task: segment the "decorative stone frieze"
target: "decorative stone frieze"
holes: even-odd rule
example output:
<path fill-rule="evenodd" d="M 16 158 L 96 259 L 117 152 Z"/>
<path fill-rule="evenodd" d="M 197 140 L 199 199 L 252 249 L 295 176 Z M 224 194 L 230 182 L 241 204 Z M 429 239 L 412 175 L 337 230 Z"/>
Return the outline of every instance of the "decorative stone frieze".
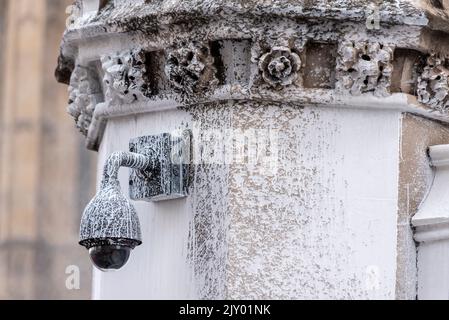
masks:
<path fill-rule="evenodd" d="M 208 46 L 193 42 L 188 44 L 184 44 L 177 48 L 171 49 L 168 51 L 165 69 L 166 76 L 175 91 L 188 94 L 195 93 L 208 88 L 212 88 L 218 84 L 218 80 L 215 75 L 217 71 L 214 65 L 214 59 L 211 54 L 210 47 Z"/>
<path fill-rule="evenodd" d="M 105 73 L 103 81 L 105 88 L 105 94 L 106 100 L 111 104 L 118 104 L 123 103 L 128 104 L 143 99 L 147 93 L 148 89 L 147 81 L 144 78 L 146 72 L 145 61 L 145 54 L 140 50 L 134 50 L 130 51 L 125 51 L 112 55 L 101 56 L 101 62 L 104 73 Z"/>
<path fill-rule="evenodd" d="M 301 66 L 301 60 L 298 54 L 297 54 L 287 47 L 274 47 L 262 56 L 259 61 L 259 68 L 265 82 L 276 89 L 281 89 L 286 86 L 293 84 L 298 77 L 298 73 Z"/>
<path fill-rule="evenodd" d="M 69 21 L 73 22 L 66 31 L 56 74 L 60 82 L 67 83 L 73 68 L 73 62 L 81 59 L 102 65 L 104 106 L 96 109 L 94 126 L 103 126 L 109 117 L 168 108 L 182 107 L 197 103 L 230 100 L 261 100 L 306 104 L 359 105 L 359 98 L 384 97 L 395 100 L 396 94 L 416 95 L 418 99 L 410 99 L 405 109 L 444 121 L 447 116 L 443 111 L 446 97 L 444 80 L 430 74 L 429 67 L 421 74 L 419 90 L 417 79 L 422 70 L 421 60 L 418 67 L 412 67 L 415 57 L 408 56 L 413 50 L 420 60 L 433 50 L 443 54 L 449 45 L 438 29 L 422 31 L 425 23 L 423 11 L 412 6 L 402 7 L 395 6 L 374 8 L 376 12 L 367 3 L 366 10 L 360 10 L 361 2 L 353 2 L 354 6 L 341 5 L 346 9 L 357 7 L 357 11 L 343 11 L 332 5 L 318 5 L 323 11 L 315 12 L 316 5 L 310 7 L 308 2 L 288 2 L 282 14 L 269 3 L 260 3 L 256 6 L 246 1 L 229 1 L 230 6 L 218 4 L 212 8 L 207 1 L 177 3 L 164 0 L 152 1 L 79 1 L 75 2 Z M 102 129 L 92 128 L 89 139 L 100 142 Z M 123 105 L 137 104 L 131 108 Z"/>
<path fill-rule="evenodd" d="M 77 127 L 83 135 L 87 136 L 93 113 L 97 104 L 102 101 L 102 93 L 100 84 L 94 70 L 88 67 L 77 65 L 72 73 L 69 88 L 69 99 L 68 112 L 75 120 Z"/>
<path fill-rule="evenodd" d="M 369 92 L 373 92 L 375 96 L 385 96 L 389 95 L 391 76 L 393 68 L 392 64 L 393 54 L 393 50 L 390 48 L 378 43 L 360 42 L 349 41 L 343 43 L 339 46 L 337 62 L 337 89 L 342 92 L 348 92 L 353 95 L 358 95 Z"/>
<path fill-rule="evenodd" d="M 449 103 L 449 70 L 445 64 L 445 59 L 433 54 L 431 54 L 428 58 L 422 73 L 418 78 L 417 91 L 418 101 L 434 109 L 445 113 L 448 111 Z"/>

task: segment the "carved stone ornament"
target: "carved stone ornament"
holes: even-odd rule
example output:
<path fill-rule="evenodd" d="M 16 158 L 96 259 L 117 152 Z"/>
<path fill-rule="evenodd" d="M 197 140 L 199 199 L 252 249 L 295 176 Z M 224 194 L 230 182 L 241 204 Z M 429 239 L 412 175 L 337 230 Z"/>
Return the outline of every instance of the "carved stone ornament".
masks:
<path fill-rule="evenodd" d="M 218 80 L 216 77 L 217 70 L 214 66 L 214 59 L 210 52 L 209 46 L 195 43 L 184 44 L 179 48 L 173 49 L 167 53 L 167 62 L 165 68 L 165 72 L 168 79 L 174 90 L 184 93 L 194 93 L 204 89 L 213 87 L 218 84 Z"/>
<path fill-rule="evenodd" d="M 262 73 L 262 76 L 265 82 L 271 86 L 279 89 L 289 85 L 293 84 L 298 77 L 298 73 L 301 66 L 301 58 L 289 48 L 285 47 L 273 47 L 269 52 L 262 55 L 259 61 L 259 68 Z"/>
<path fill-rule="evenodd" d="M 447 54 L 449 43 L 445 23 L 433 23 L 429 17 L 440 17 L 433 10 L 438 1 L 425 10 L 411 0 L 395 0 L 398 5 L 384 6 L 368 3 L 361 7 L 359 1 L 304 1 L 284 1 L 281 6 L 274 4 L 280 1 L 257 1 L 235 0 L 224 1 L 116 0 L 74 0 L 74 6 L 69 8 L 70 17 L 63 38 L 56 73 L 58 81 L 68 83 L 76 62 L 89 61 L 96 66 L 102 67 L 100 83 L 103 91 L 101 99 L 105 102 L 96 112 L 88 133 L 88 148 L 97 148 L 101 141 L 106 122 L 113 117 L 195 105 L 203 101 L 211 102 L 240 100 L 251 101 L 269 101 L 302 105 L 362 106 L 360 94 L 369 98 L 369 107 L 377 107 L 381 101 L 372 97 L 388 97 L 401 110 L 413 111 L 433 119 L 449 121 L 449 112 L 437 112 L 446 108 L 446 71 L 442 71 L 443 63 L 436 67 L 429 64 L 423 72 L 423 61 L 433 49 L 441 56 Z M 81 98 L 69 108 L 85 135 L 92 107 L 89 102 L 80 102 Z M 71 96 L 77 96 L 79 90 L 72 80 Z M 414 99 L 400 99 L 398 94 L 415 95 Z M 422 103 L 430 107 L 423 109 Z"/>
<path fill-rule="evenodd" d="M 81 15 L 82 11 L 82 6 L 80 1 L 78 0 L 73 2 L 73 4 L 68 6 L 65 11 L 68 16 L 66 20 L 66 24 L 67 28 L 68 28 L 73 25 L 76 21 Z"/>
<path fill-rule="evenodd" d="M 449 105 L 449 98 L 448 94 L 449 90 L 449 71 L 445 66 L 445 60 L 433 54 L 428 57 L 426 65 L 423 70 L 422 74 L 418 78 L 417 93 L 418 97 L 418 101 L 438 111 L 447 112 Z"/>
<path fill-rule="evenodd" d="M 126 51 L 110 56 L 105 56 L 101 57 L 102 67 L 105 73 L 103 81 L 105 86 L 105 96 L 107 101 L 111 104 L 119 104 L 123 103 L 128 104 L 138 100 L 142 100 L 145 96 L 148 90 L 148 86 L 144 78 L 146 72 L 145 61 L 145 57 L 141 50 L 135 51 Z"/>
<path fill-rule="evenodd" d="M 373 92 L 375 96 L 386 96 L 390 94 L 389 90 L 390 86 L 391 76 L 393 68 L 392 64 L 393 52 L 391 48 L 383 46 L 382 44 L 361 42 L 362 43 L 346 42 L 339 47 L 337 66 L 337 71 L 339 80 L 337 86 L 340 91 L 349 91 L 350 94 L 357 95 L 368 92 Z"/>
<path fill-rule="evenodd" d="M 102 96 L 100 84 L 95 73 L 92 69 L 78 65 L 75 68 L 71 76 L 69 88 L 68 87 L 69 93 L 68 112 L 75 120 L 77 127 L 83 135 L 87 135 L 92 118 L 93 113 L 97 104 L 101 101 Z"/>

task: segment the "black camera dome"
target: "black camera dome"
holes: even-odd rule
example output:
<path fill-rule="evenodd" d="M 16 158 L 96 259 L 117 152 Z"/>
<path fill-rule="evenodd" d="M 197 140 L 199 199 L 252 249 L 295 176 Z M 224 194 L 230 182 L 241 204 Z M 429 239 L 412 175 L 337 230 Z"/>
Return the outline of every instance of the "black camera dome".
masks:
<path fill-rule="evenodd" d="M 106 239 L 89 239 L 85 240 L 80 243 L 89 250 L 89 255 L 92 262 L 100 271 L 111 271 L 120 269 L 126 264 L 130 256 L 131 251 L 137 246 L 141 244 L 140 241 L 129 239 L 110 238 Z"/>
<path fill-rule="evenodd" d="M 92 262 L 99 270 L 104 271 L 108 271 L 117 270 L 123 267 L 127 262 L 129 258 L 132 248 L 128 247 L 113 245 L 108 245 L 104 246 L 100 246 L 89 248 L 89 255 Z"/>

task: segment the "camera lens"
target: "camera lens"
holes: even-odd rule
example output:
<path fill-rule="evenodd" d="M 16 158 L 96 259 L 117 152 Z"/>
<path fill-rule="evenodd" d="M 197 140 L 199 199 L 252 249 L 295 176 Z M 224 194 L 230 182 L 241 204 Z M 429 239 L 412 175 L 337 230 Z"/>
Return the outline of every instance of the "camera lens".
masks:
<path fill-rule="evenodd" d="M 116 245 L 103 245 L 101 246 L 96 246 L 89 249 L 89 254 L 92 261 L 95 266 L 102 271 L 108 271 L 117 270 L 123 267 L 127 262 L 129 258 L 132 248 L 128 247 Z"/>

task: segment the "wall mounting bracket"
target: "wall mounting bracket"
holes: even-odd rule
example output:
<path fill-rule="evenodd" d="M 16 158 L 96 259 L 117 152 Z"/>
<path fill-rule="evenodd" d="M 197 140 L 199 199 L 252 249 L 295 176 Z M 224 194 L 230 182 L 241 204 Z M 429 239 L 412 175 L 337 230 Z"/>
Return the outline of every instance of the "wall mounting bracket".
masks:
<path fill-rule="evenodd" d="M 191 144 L 191 130 L 185 130 L 178 133 L 172 134 L 166 133 L 158 135 L 140 137 L 130 140 L 130 151 L 144 155 L 150 158 L 152 163 L 152 169 L 141 170 L 137 169 L 131 170 L 129 183 L 130 189 L 130 199 L 137 200 L 152 201 L 152 202 L 182 198 L 188 196 L 188 189 L 190 182 Z"/>

